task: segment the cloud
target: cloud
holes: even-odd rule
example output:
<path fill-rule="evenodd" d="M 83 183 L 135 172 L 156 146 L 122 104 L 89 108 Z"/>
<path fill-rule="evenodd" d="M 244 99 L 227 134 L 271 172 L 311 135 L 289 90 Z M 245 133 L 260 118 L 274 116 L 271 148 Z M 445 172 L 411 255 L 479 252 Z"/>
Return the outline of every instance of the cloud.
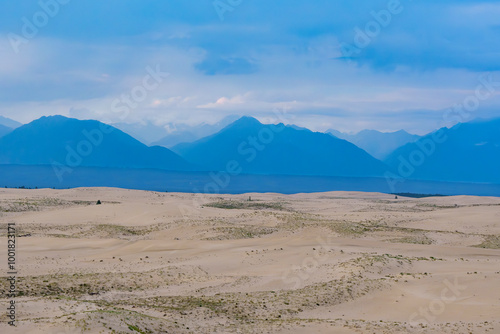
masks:
<path fill-rule="evenodd" d="M 202 109 L 206 108 L 208 109 L 231 108 L 233 109 L 237 106 L 247 104 L 251 102 L 248 100 L 249 94 L 244 95 L 246 96 L 240 95 L 239 95 L 229 98 L 225 97 L 221 97 L 217 99 L 214 103 L 209 103 L 202 105 L 197 106 L 197 107 Z"/>
<path fill-rule="evenodd" d="M 403 9 L 348 62 L 340 60 L 342 43 L 354 43 L 358 28 L 363 31 L 374 18 L 373 14 L 387 9 L 388 0 L 360 0 L 355 2 L 322 0 L 312 2 L 303 0 L 245 1 L 220 21 L 211 1 L 183 0 L 138 2 L 134 0 L 88 0 L 83 3 L 72 0 L 15 55 L 6 39 L 0 40 L 0 113 L 25 121 L 44 115 L 57 113 L 110 120 L 117 119 L 111 109 L 112 101 L 142 84 L 147 66 L 158 66 L 172 74 L 129 114 L 127 121 L 194 122 L 219 118 L 235 113 L 271 117 L 273 108 L 287 106 L 298 124 L 320 129 L 323 124 L 341 124 L 343 130 L 358 130 L 359 126 L 386 128 L 411 125 L 413 129 L 428 130 L 434 121 L 432 115 L 463 101 L 477 86 L 480 75 L 487 71 L 500 71 L 500 45 L 498 41 L 500 6 L 497 1 L 401 0 Z M 31 18 L 41 7 L 36 3 L 7 2 L 0 16 L 0 33 L 21 32 L 24 17 Z M 482 103 L 477 115 L 497 116 L 500 103 L 497 95 Z"/>

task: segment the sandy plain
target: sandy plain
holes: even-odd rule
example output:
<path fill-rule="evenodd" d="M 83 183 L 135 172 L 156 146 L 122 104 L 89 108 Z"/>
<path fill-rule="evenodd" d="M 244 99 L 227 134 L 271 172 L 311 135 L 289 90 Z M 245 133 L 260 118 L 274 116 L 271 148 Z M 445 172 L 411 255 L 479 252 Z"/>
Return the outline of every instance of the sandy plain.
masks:
<path fill-rule="evenodd" d="M 0 321 L 0 333 L 287 333 L 500 333 L 500 198 L 459 196 L 416 199 L 376 193 L 337 192 L 289 195 L 273 194 L 201 195 L 100 188 L 80 188 L 67 190 L 38 190 L 0 189 Z M 7 223 L 15 223 L 17 231 L 17 327 L 8 326 Z"/>

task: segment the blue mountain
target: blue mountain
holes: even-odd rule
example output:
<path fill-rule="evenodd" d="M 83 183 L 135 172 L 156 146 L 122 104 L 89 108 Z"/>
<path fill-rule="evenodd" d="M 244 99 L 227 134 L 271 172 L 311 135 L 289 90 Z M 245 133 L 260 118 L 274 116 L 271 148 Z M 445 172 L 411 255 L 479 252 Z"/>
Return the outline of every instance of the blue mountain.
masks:
<path fill-rule="evenodd" d="M 18 128 L 18 127 L 22 126 L 22 124 L 18 122 L 8 118 L 1 116 L 0 117 L 0 125 L 2 125 L 12 129 Z"/>
<path fill-rule="evenodd" d="M 385 161 L 390 166 L 399 171 L 399 175 L 409 178 L 444 181 L 456 181 L 500 183 L 500 118 L 491 120 L 477 120 L 472 122 L 458 124 L 450 129 L 444 128 L 423 137 L 416 142 L 405 145 L 389 155 Z"/>
<path fill-rule="evenodd" d="M 53 116 L 41 118 L 18 128 L 0 139 L 0 164 L 43 165 L 55 164 L 73 167 L 81 166 L 96 167 L 141 168 L 152 168 L 168 170 L 190 170 L 194 167 L 171 151 L 162 147 L 148 147 L 130 136 L 115 128 L 93 120 L 82 121 L 61 116 Z"/>
<path fill-rule="evenodd" d="M 13 129 L 6 126 L 0 124 L 0 138 L 4 136 L 13 131 Z"/>
<path fill-rule="evenodd" d="M 243 117 L 215 134 L 192 143 L 176 145 L 172 150 L 194 164 L 202 165 L 212 170 L 225 171 L 228 167 L 228 163 L 233 165 L 237 163 L 243 173 L 301 175 L 348 176 L 382 176 L 387 169 L 384 164 L 353 144 L 330 135 L 283 125 L 265 125 L 250 117 Z"/>
<path fill-rule="evenodd" d="M 356 134 L 347 134 L 331 129 L 326 132 L 341 139 L 344 139 L 363 149 L 376 158 L 382 160 L 386 158 L 391 153 L 400 147 L 418 140 L 421 136 L 410 134 L 403 130 L 387 133 L 374 130 L 364 130 Z"/>

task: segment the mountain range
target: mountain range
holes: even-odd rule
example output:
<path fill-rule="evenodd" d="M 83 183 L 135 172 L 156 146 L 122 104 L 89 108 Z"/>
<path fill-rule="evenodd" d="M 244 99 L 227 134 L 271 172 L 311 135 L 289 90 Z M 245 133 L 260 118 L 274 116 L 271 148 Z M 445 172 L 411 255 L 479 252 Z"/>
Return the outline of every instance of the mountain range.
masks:
<path fill-rule="evenodd" d="M 0 165 L 45 165 L 119 168 L 128 169 L 157 169 L 171 171 L 231 171 L 244 174 L 359 177 L 382 177 L 389 172 L 396 177 L 420 180 L 463 182 L 500 183 L 500 119 L 474 121 L 435 131 L 414 141 L 415 137 L 404 132 L 385 134 L 365 132 L 365 138 L 383 137 L 381 145 L 387 150 L 386 142 L 413 141 L 399 146 L 383 160 L 377 159 L 358 146 L 346 140 L 336 137 L 339 133 L 330 134 L 315 132 L 297 126 L 264 124 L 251 117 L 243 117 L 229 124 L 216 133 L 189 143 L 180 143 L 170 149 L 158 146 L 149 147 L 117 128 L 92 120 L 79 120 L 58 116 L 41 118 L 12 130 L 0 124 Z M 373 145 L 377 145 L 377 140 L 373 139 Z"/>
<path fill-rule="evenodd" d="M 173 152 L 163 147 L 148 147 L 130 136 L 115 128 L 93 120 L 82 121 L 61 116 L 51 116 L 41 118 L 18 128 L 0 139 L 0 164 L 39 165 L 49 165 L 53 164 L 73 167 L 82 166 L 101 167 L 138 168 L 151 168 L 169 170 L 190 170 L 195 168 Z"/>
<path fill-rule="evenodd" d="M 365 150 L 374 157 L 381 160 L 385 159 L 388 155 L 401 146 L 417 141 L 421 136 L 410 134 L 403 130 L 387 133 L 374 130 L 364 130 L 356 134 L 346 134 L 333 129 L 331 129 L 326 132 L 338 138 L 346 140 Z"/>
<path fill-rule="evenodd" d="M 353 144 L 326 134 L 307 130 L 300 130 L 293 126 L 277 125 L 264 125 L 254 118 L 248 117 L 243 117 L 215 134 L 192 143 L 177 145 L 171 149 L 193 164 L 202 165 L 211 170 L 225 170 L 229 161 L 237 162 L 244 173 L 270 174 L 303 175 L 346 176 L 382 176 L 387 169 L 384 164 Z"/>
<path fill-rule="evenodd" d="M 384 161 L 402 176 L 416 179 L 435 180 L 500 183 L 500 119 L 493 120 L 477 120 L 467 123 L 460 123 L 450 129 L 444 128 L 420 138 L 417 142 L 402 146 L 389 155 Z"/>

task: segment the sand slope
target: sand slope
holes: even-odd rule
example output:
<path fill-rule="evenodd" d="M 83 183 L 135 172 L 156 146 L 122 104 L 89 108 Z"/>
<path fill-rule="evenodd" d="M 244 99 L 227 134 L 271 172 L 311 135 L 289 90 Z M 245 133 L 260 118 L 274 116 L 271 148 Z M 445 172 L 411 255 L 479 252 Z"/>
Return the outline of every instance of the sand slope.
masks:
<path fill-rule="evenodd" d="M 5 333 L 463 333 L 500 333 L 500 198 L 452 197 L 413 199 L 375 193 L 340 192 L 288 195 L 275 194 L 205 195 L 162 193 L 102 188 L 68 190 L 24 190 L 0 189 L 0 250 L 1 276 L 6 277 L 6 224 L 15 221 L 19 236 L 18 241 L 18 327 L 7 326 L 6 311 L 0 314 L 0 332 Z M 0 284 L 2 310 L 8 305 L 6 278 Z"/>

